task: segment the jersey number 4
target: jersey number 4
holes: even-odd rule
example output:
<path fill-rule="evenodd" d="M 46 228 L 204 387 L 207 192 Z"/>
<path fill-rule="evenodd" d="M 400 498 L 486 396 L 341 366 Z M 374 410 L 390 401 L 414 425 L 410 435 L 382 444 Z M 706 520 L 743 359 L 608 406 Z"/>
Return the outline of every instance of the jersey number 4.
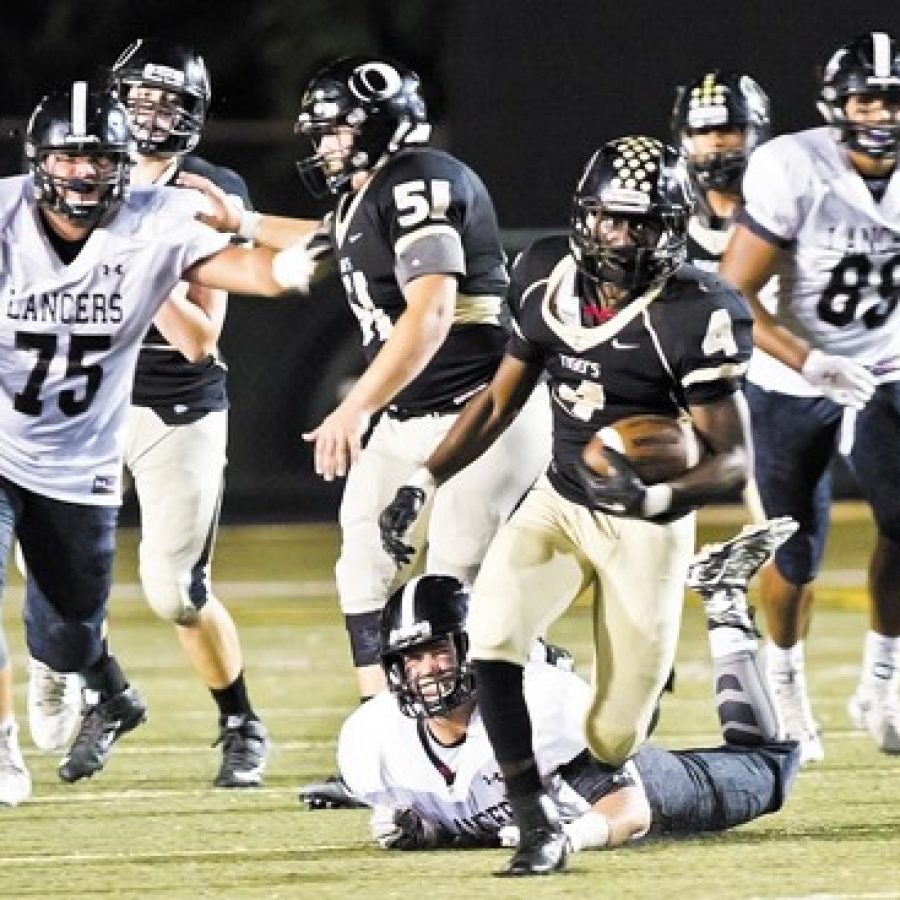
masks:
<path fill-rule="evenodd" d="M 98 364 L 84 365 L 85 353 L 108 351 L 113 340 L 110 335 L 71 335 L 65 374 L 66 379 L 84 378 L 84 389 L 80 393 L 73 389 L 67 389 L 59 392 L 58 406 L 64 415 L 72 417 L 86 412 L 99 389 L 103 375 L 103 368 Z M 15 344 L 17 349 L 36 352 L 37 360 L 22 391 L 14 395 L 14 409 L 26 415 L 37 416 L 42 413 L 43 403 L 40 394 L 57 350 L 58 335 L 45 333 L 16 332 Z"/>

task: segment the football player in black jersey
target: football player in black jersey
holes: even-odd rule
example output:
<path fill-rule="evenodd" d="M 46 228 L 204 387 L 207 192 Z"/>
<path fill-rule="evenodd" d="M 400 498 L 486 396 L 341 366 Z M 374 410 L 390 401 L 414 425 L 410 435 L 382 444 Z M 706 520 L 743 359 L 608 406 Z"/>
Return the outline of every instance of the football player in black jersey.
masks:
<path fill-rule="evenodd" d="M 144 339 L 137 366 L 126 435 L 125 459 L 140 504 L 141 536 L 139 551 L 141 583 L 149 605 L 162 618 L 173 623 L 187 656 L 218 706 L 222 761 L 214 783 L 220 787 L 251 787 L 261 783 L 268 750 L 268 736 L 250 702 L 244 680 L 242 654 L 236 626 L 227 609 L 212 592 L 210 569 L 224 480 L 227 434 L 226 368 L 216 345 L 226 316 L 227 292 L 183 283 L 161 309 Z M 138 153 L 131 177 L 133 184 L 173 185 L 179 171 L 195 172 L 212 180 L 241 206 L 250 206 L 246 184 L 238 174 L 191 154 L 200 140 L 211 96 L 208 69 L 202 56 L 193 49 L 152 39 L 138 39 L 123 52 L 111 69 L 111 81 L 128 109 Z M 36 662 L 32 662 L 30 718 L 32 729 L 44 739 L 44 746 L 67 738 L 58 725 L 67 710 L 49 702 L 57 675 Z M 70 759 L 71 781 L 84 776 Z"/>
<path fill-rule="evenodd" d="M 770 128 L 770 106 L 768 97 L 752 77 L 743 73 L 715 70 L 704 74 L 689 84 L 678 88 L 672 115 L 672 135 L 674 144 L 682 150 L 697 199 L 697 205 L 688 227 L 688 259 L 692 264 L 710 271 L 716 270 L 730 233 L 732 219 L 741 200 L 741 182 L 749 156 L 756 147 L 768 139 Z"/>
<path fill-rule="evenodd" d="M 298 259 L 324 245 L 335 259 L 347 298 L 359 322 L 369 367 L 336 410 L 304 437 L 315 444 L 315 470 L 327 479 L 348 475 L 340 513 L 342 547 L 335 574 L 363 700 L 385 686 L 378 651 L 378 621 L 383 604 L 408 572 L 399 573 L 381 545 L 377 517 L 399 486 L 407 482 L 446 433 L 468 399 L 484 390 L 497 369 L 508 336 L 499 319 L 508 279 L 492 200 L 480 178 L 460 160 L 429 145 L 430 126 L 417 75 L 397 62 L 369 57 L 351 57 L 328 64 L 311 79 L 303 95 L 296 129 L 312 143 L 312 153 L 298 164 L 302 180 L 314 194 L 335 197 L 335 209 L 322 223 L 239 213 L 219 202 L 222 216 L 208 221 L 273 247 L 287 247 L 299 238 Z M 413 539 L 418 552 L 427 544 L 426 571 L 455 575 L 470 584 L 494 533 L 546 465 L 550 451 L 547 395 L 540 390 L 499 444 L 451 484 L 436 492 L 429 488 L 429 523 Z M 364 450 L 360 443 L 372 415 L 384 410 Z M 194 178 L 188 182 L 218 195 Z"/>
<path fill-rule="evenodd" d="M 570 236 L 541 239 L 524 252 L 513 269 L 510 296 L 518 324 L 493 383 L 473 400 L 426 463 L 427 476 L 440 485 L 480 455 L 514 419 L 543 374 L 549 377 L 554 419 L 552 465 L 494 539 L 475 582 L 469 627 L 484 722 L 502 771 L 520 834 L 519 848 L 502 875 L 544 874 L 565 865 L 565 841 L 552 805 L 542 790 L 522 690 L 522 667 L 531 641 L 586 590 L 594 597 L 594 694 L 586 725 L 590 749 L 603 764 L 618 767 L 636 751 L 648 733 L 656 704 L 674 660 L 683 597 L 682 584 L 694 545 L 694 507 L 725 498 L 745 484 L 750 454 L 742 381 L 751 350 L 751 317 L 744 298 L 717 277 L 685 265 L 687 223 L 694 203 L 687 174 L 677 151 L 652 138 L 632 135 L 607 143 L 592 156 L 575 191 Z M 582 464 L 582 449 L 601 427 L 638 412 L 689 416 L 707 451 L 699 463 L 672 481 L 647 486 L 622 456 L 607 450 L 614 472 L 602 479 Z M 407 538 L 425 499 L 421 476 L 402 488 L 380 519 L 385 546 L 399 562 L 408 556 Z"/>

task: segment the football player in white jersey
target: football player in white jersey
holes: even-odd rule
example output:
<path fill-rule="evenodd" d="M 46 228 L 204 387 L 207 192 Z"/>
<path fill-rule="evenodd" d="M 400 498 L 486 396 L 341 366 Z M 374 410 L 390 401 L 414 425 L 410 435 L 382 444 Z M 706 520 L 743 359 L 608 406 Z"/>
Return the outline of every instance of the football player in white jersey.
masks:
<path fill-rule="evenodd" d="M 553 457 L 550 466 L 493 540 L 475 582 L 470 626 L 482 713 L 521 833 L 521 842 L 504 875 L 545 874 L 565 865 L 563 834 L 548 812 L 532 750 L 528 712 L 522 692 L 522 669 L 531 641 L 586 591 L 595 606 L 593 695 L 586 733 L 593 754 L 617 767 L 638 748 L 647 735 L 658 698 L 674 661 L 683 598 L 682 583 L 694 547 L 694 509 L 743 487 L 749 465 L 749 441 L 742 381 L 752 347 L 750 311 L 740 294 L 715 275 L 685 265 L 687 222 L 694 198 L 678 151 L 648 136 L 626 136 L 603 145 L 588 162 L 573 196 L 571 234 L 540 239 L 522 254 L 513 268 L 509 298 L 517 326 L 495 377 L 485 392 L 474 398 L 410 484 L 401 487 L 381 518 L 383 543 L 399 563 L 409 559 L 407 537 L 432 491 L 475 459 L 505 430 L 545 372 L 553 401 Z M 599 429 L 628 416 L 647 412 L 689 417 L 710 452 L 674 480 L 646 485 L 620 453 L 604 451 L 614 464 L 607 478 L 586 467 L 581 454 Z"/>
<path fill-rule="evenodd" d="M 688 262 L 700 268 L 715 272 L 728 240 L 733 217 L 741 201 L 741 182 L 751 153 L 770 136 L 770 106 L 768 97 L 752 77 L 743 73 L 715 70 L 705 73 L 686 86 L 678 87 L 672 115 L 672 135 L 674 144 L 682 151 L 697 198 L 697 204 L 688 226 Z"/>
<path fill-rule="evenodd" d="M 839 48 L 825 67 L 818 106 L 828 126 L 780 136 L 759 148 L 752 156 L 744 180 L 745 205 L 723 259 L 720 272 L 746 294 L 753 306 L 755 350 L 747 384 L 756 451 L 756 479 L 767 515 L 792 514 L 801 527 L 762 573 L 762 593 L 770 640 L 766 650 L 767 669 L 787 731 L 803 742 L 804 762 L 822 759 L 823 749 L 806 690 L 803 643 L 810 619 L 811 587 L 823 553 L 830 507 L 829 462 L 839 444 L 874 514 L 878 534 L 869 569 L 871 613 L 858 688 L 849 705 L 854 725 L 868 730 L 881 750 L 900 753 L 900 718 L 897 695 L 900 670 L 900 354 L 900 175 L 896 170 L 900 132 L 900 53 L 896 40 L 885 32 L 870 32 Z"/>
<path fill-rule="evenodd" d="M 590 704 L 590 687 L 576 675 L 537 661 L 525 666 L 525 695 L 533 723 L 535 747 L 542 785 L 561 815 L 569 852 L 622 845 L 650 833 L 691 834 L 730 828 L 781 808 L 793 782 L 799 758 L 798 743 L 778 741 L 776 716 L 756 662 L 756 633 L 746 607 L 747 580 L 796 525 L 787 519 L 749 527 L 728 542 L 703 549 L 689 571 L 689 580 L 705 600 L 724 746 L 717 749 L 670 751 L 644 744 L 622 768 L 607 767 L 592 757 L 584 742 L 583 723 Z M 338 746 L 339 770 L 354 795 L 373 808 L 370 823 L 373 839 L 386 849 L 414 850 L 447 847 L 514 845 L 518 841 L 503 778 L 484 727 L 478 703 L 477 680 L 469 659 L 466 626 L 468 595 L 461 582 L 451 577 L 426 575 L 412 580 L 388 601 L 381 619 L 382 662 L 390 689 L 358 709 L 343 725 Z"/>
<path fill-rule="evenodd" d="M 221 787 L 251 787 L 261 782 L 269 744 L 266 731 L 250 702 L 244 680 L 240 642 L 233 618 L 211 590 L 210 567 L 223 487 L 227 432 L 226 367 L 216 347 L 226 314 L 227 292 L 190 285 L 186 298 L 170 298 L 145 337 L 138 362 L 127 427 L 125 460 L 139 500 L 141 524 L 140 576 L 148 602 L 161 617 L 174 623 L 179 640 L 218 707 L 222 761 L 214 783 Z M 128 109 L 138 150 L 131 184 L 173 184 L 179 171 L 196 171 L 213 180 L 238 204 L 250 207 L 246 184 L 236 172 L 212 165 L 191 152 L 199 142 L 210 100 L 210 80 L 205 60 L 194 49 L 151 39 L 137 39 L 120 56 L 111 69 L 111 81 Z M 39 664 L 35 671 L 44 681 L 44 700 L 36 709 L 48 710 L 48 697 L 59 696 L 47 682 L 54 675 Z M 194 316 L 200 324 L 199 338 L 182 324 L 185 316 Z M 43 728 L 42 735 L 55 732 L 57 747 L 67 739 L 56 730 Z M 29 720 L 35 733 L 35 722 L 29 705 Z M 43 715 L 44 722 L 53 725 L 53 716 Z"/>
<path fill-rule="evenodd" d="M 207 287 L 260 295 L 278 295 L 289 288 L 272 274 L 281 264 L 271 250 L 230 247 L 227 238 L 195 220 L 203 199 L 193 192 L 156 187 L 130 190 L 133 144 L 127 111 L 110 89 L 90 91 L 86 82 L 76 82 L 70 90 L 45 97 L 34 111 L 25 134 L 29 174 L 0 179 L 0 247 L 5 262 L 0 273 L 0 567 L 0 585 L 4 584 L 6 560 L 15 528 L 29 574 L 25 608 L 26 635 L 31 656 L 58 672 L 82 672 L 91 695 L 74 746 L 59 770 L 65 781 L 89 775 L 103 766 L 115 740 L 143 720 L 146 708 L 107 649 L 103 628 L 112 572 L 115 524 L 119 504 L 123 435 L 137 357 L 146 329 L 181 278 Z M 17 803 L 28 794 L 27 773 L 19 758 L 11 710 L 0 709 L 0 774 L 15 770 L 18 789 L 3 792 L 2 802 Z M 1 681 L 9 678 L 8 660 L 0 660 Z"/>

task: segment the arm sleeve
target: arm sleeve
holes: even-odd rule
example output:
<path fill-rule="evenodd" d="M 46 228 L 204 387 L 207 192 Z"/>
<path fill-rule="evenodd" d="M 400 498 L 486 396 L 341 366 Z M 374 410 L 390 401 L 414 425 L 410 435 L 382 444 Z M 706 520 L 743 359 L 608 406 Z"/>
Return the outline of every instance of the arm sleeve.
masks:
<path fill-rule="evenodd" d="M 428 274 L 447 274 L 461 276 L 466 275 L 466 260 L 462 237 L 470 200 L 470 189 L 461 166 L 451 159 L 423 154 L 411 154 L 396 159 L 384 173 L 385 180 L 378 186 L 380 205 L 379 213 L 386 225 L 395 256 L 395 276 L 401 288 L 414 278 Z"/>

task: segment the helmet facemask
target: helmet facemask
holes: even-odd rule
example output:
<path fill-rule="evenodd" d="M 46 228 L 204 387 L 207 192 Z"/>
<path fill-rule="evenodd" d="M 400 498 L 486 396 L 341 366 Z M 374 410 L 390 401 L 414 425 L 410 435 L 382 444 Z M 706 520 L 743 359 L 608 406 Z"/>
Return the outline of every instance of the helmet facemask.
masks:
<path fill-rule="evenodd" d="M 467 659 L 468 639 L 464 632 L 456 632 L 441 639 L 384 654 L 383 663 L 389 689 L 394 695 L 403 714 L 409 717 L 422 719 L 447 716 L 454 710 L 474 697 L 474 673 Z M 444 650 L 451 660 L 448 666 L 437 671 L 411 677 L 407 671 L 407 656 L 413 653 L 420 653 L 427 650 L 437 652 Z"/>
<path fill-rule="evenodd" d="M 115 210 L 127 196 L 130 183 L 131 160 L 128 154 L 69 150 L 55 150 L 40 150 L 32 169 L 35 186 L 35 196 L 40 205 L 55 212 L 76 223 L 93 225 Z M 91 177 L 74 177 L 55 174 L 48 169 L 48 160 L 66 156 L 89 157 L 94 160 L 95 175 Z"/>
<path fill-rule="evenodd" d="M 839 142 L 844 143 L 852 150 L 876 160 L 893 158 L 897 156 L 900 145 L 900 87 L 894 90 L 879 92 L 870 91 L 852 92 L 843 97 L 843 102 L 827 107 L 826 119 L 837 131 Z M 876 124 L 853 120 L 847 113 L 847 105 L 853 96 L 864 102 L 868 100 L 879 100 L 892 112 L 888 119 Z"/>
<path fill-rule="evenodd" d="M 683 219 L 652 214 L 643 214 L 606 209 L 595 197 L 576 198 L 573 217 L 572 241 L 578 247 L 581 269 L 592 281 L 609 283 L 629 293 L 638 292 L 667 277 L 683 263 L 686 257 L 686 227 Z"/>
<path fill-rule="evenodd" d="M 205 103 L 200 99 L 191 95 L 140 82 L 128 85 L 126 81 L 127 93 L 124 98 L 139 153 L 148 156 L 169 156 L 183 153 L 195 147 L 199 140 L 205 121 Z"/>

